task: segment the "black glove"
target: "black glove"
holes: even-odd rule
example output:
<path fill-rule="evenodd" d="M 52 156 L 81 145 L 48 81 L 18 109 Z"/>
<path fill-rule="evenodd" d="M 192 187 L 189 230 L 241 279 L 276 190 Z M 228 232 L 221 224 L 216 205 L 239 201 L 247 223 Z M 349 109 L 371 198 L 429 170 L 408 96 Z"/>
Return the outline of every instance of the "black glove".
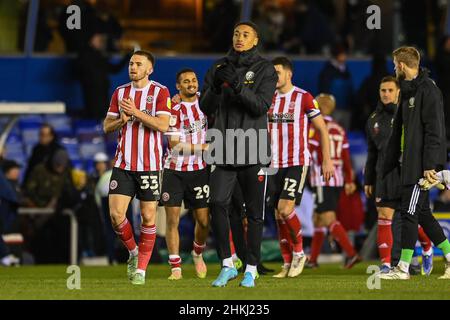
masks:
<path fill-rule="evenodd" d="M 223 80 L 220 76 L 219 78 L 219 71 L 224 68 L 225 68 L 226 65 L 224 63 L 223 65 L 219 65 L 216 69 L 214 73 L 213 80 L 213 91 L 217 92 L 215 93 L 219 93 L 221 92 L 221 88 L 224 81 Z"/>
<path fill-rule="evenodd" d="M 227 83 L 236 93 L 240 90 L 240 84 L 238 76 L 236 72 L 236 70 L 233 64 L 229 63 L 224 66 L 224 67 L 217 69 L 216 73 L 216 77 L 222 81 L 223 83 Z"/>

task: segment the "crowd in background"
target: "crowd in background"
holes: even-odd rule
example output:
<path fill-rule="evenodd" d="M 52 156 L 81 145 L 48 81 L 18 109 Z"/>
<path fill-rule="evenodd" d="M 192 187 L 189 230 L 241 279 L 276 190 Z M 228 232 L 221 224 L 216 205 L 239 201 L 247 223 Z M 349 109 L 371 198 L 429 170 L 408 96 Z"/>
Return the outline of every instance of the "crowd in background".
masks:
<path fill-rule="evenodd" d="M 2 215 L 0 232 L 4 234 L 18 229 L 25 236 L 24 249 L 31 253 L 30 262 L 45 263 L 66 261 L 68 257 L 68 242 L 59 240 L 67 239 L 68 221 L 61 214 L 64 208 L 71 208 L 75 213 L 80 225 L 80 256 L 107 255 L 111 264 L 120 258 L 116 254 L 115 236 L 110 224 L 107 197 L 111 155 L 100 153 L 94 157 L 95 170 L 89 174 L 84 171 L 72 168 L 70 158 L 50 125 L 42 125 L 39 136 L 39 142 L 34 148 L 26 166 L 9 159 L 1 159 L 0 182 L 6 187 L 1 189 L 0 211 Z M 334 94 L 337 106 L 334 116 L 347 130 L 365 132 L 364 127 L 378 100 L 378 85 L 383 77 L 394 72 L 387 67 L 387 60 L 393 44 L 392 33 L 375 32 L 368 36 L 360 27 L 367 15 L 364 9 L 374 1 L 363 1 L 301 0 L 293 1 L 292 10 L 287 11 L 276 1 L 254 1 L 252 17 L 260 29 L 260 48 L 264 53 L 281 52 L 294 55 L 301 54 L 321 55 L 329 58 L 319 76 L 318 87 L 320 92 Z M 119 64 L 110 64 L 109 55 L 123 49 L 118 43 L 124 33 L 118 18 L 104 10 L 100 10 L 96 0 L 74 0 L 82 9 L 83 24 L 90 27 L 70 33 L 65 27 L 64 10 L 72 1 L 66 1 L 65 6 L 54 8 L 40 8 L 36 33 L 35 52 L 47 51 L 53 36 L 46 16 L 55 15 L 59 17 L 58 31 L 64 42 L 66 52 L 76 54 L 76 69 L 83 89 L 85 109 L 83 116 L 87 118 L 102 119 L 105 115 L 104 107 L 109 104 L 109 74 L 120 71 L 128 62 L 129 56 L 125 54 Z M 444 21 L 447 8 L 443 1 L 417 1 L 415 6 L 407 5 L 408 0 L 399 1 L 404 42 L 419 47 L 424 55 L 423 64 L 430 69 L 444 96 L 448 140 L 450 138 L 450 35 L 446 35 Z M 240 19 L 240 2 L 231 0 L 204 1 L 212 4 L 205 10 L 203 30 L 206 42 L 201 52 L 227 52 L 230 44 L 223 39 L 230 39 L 234 24 Z M 352 76 L 347 64 L 348 57 L 357 54 L 372 54 L 372 71 L 359 88 L 353 88 Z M 18 220 L 17 211 L 18 206 L 53 208 L 58 215 L 49 217 L 26 217 Z M 447 211 L 450 207 L 450 191 L 445 191 L 436 198 L 435 207 Z M 0 241 L 0 257 L 2 265 L 14 262 L 4 243 Z M 371 221 L 370 215 L 376 215 L 375 208 L 366 203 L 366 221 Z M 427 32 L 433 21 L 436 32 L 432 34 Z M 268 225 L 274 227 L 273 221 L 267 221 Z M 366 223 L 365 228 L 370 229 L 371 225 Z M 21 13 L 27 13 L 24 6 Z M 25 34 L 22 27 L 21 38 Z M 53 250 L 43 250 L 49 247 Z"/>

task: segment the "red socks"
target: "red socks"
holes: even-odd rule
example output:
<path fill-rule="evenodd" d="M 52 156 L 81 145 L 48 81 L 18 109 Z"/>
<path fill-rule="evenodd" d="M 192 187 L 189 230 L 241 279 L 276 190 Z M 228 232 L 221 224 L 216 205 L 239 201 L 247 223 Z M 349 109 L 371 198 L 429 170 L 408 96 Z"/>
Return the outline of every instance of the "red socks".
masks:
<path fill-rule="evenodd" d="M 145 271 L 150 260 L 155 242 L 156 236 L 156 229 L 155 225 L 147 226 L 141 226 L 141 231 L 139 244 L 138 261 L 138 265 L 137 269 L 143 270 Z"/>
<path fill-rule="evenodd" d="M 323 228 L 319 227 L 314 229 L 314 234 L 312 240 L 311 249 L 310 262 L 315 263 L 317 263 L 317 259 L 321 251 L 322 246 L 325 239 L 326 229 L 327 228 Z"/>
<path fill-rule="evenodd" d="M 346 253 L 348 257 L 352 257 L 356 255 L 356 253 L 347 235 L 346 231 L 340 223 L 339 221 L 336 221 L 331 224 L 329 228 L 330 232 L 334 238 L 339 244 L 341 247 Z"/>
<path fill-rule="evenodd" d="M 130 252 L 136 249 L 136 244 L 133 233 L 132 227 L 127 218 L 125 218 L 125 219 L 122 223 L 117 226 L 114 227 L 115 232 L 128 250 Z"/>
<path fill-rule="evenodd" d="M 391 260 L 391 253 L 393 242 L 392 229 L 391 224 L 392 226 L 392 220 L 379 218 L 378 221 L 378 227 L 377 242 L 379 254 L 382 264 L 389 264 L 390 266 Z"/>
<path fill-rule="evenodd" d="M 198 255 L 202 254 L 203 251 L 206 246 L 206 243 L 202 244 L 201 245 L 197 243 L 194 240 L 193 243 L 193 249 L 195 253 L 196 254 Z"/>
<path fill-rule="evenodd" d="M 182 261 L 180 256 L 178 255 L 169 255 L 169 264 L 170 264 L 172 269 L 178 268 L 181 269 L 181 263 Z"/>
<path fill-rule="evenodd" d="M 422 249 L 424 252 L 429 251 L 432 247 L 432 243 L 428 236 L 426 234 L 422 227 L 419 224 L 418 233 L 418 238 L 421 244 L 422 248 Z"/>
<path fill-rule="evenodd" d="M 293 251 L 296 252 L 302 252 L 303 250 L 303 240 L 301 232 L 301 223 L 299 219 L 294 210 L 285 220 L 286 223 L 289 229 L 292 242 Z"/>
<path fill-rule="evenodd" d="M 279 243 L 282 257 L 285 264 L 290 264 L 292 261 L 292 249 L 290 237 L 289 229 L 285 221 L 283 220 L 278 220 L 277 218 L 278 233 Z"/>

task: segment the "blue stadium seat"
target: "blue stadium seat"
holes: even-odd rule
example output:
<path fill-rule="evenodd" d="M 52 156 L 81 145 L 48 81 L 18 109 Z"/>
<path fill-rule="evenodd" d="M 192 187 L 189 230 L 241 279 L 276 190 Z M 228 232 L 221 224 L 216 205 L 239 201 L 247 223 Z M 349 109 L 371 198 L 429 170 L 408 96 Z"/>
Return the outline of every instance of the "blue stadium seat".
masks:
<path fill-rule="evenodd" d="M 72 167 L 75 169 L 84 170 L 84 165 L 82 160 L 78 159 L 71 159 Z"/>
<path fill-rule="evenodd" d="M 80 156 L 78 144 L 78 139 L 76 138 L 72 138 L 67 137 L 60 139 L 60 141 L 61 145 L 65 147 L 65 148 L 68 153 L 70 159 L 73 160 L 80 160 Z"/>
<path fill-rule="evenodd" d="M 88 119 L 83 119 L 79 120 L 75 120 L 73 124 L 74 130 L 77 135 L 81 133 L 94 133 L 103 134 L 103 132 L 102 123 L 96 120 Z"/>
<path fill-rule="evenodd" d="M 101 142 L 97 143 L 91 143 L 87 142 L 89 143 L 80 143 L 80 155 L 82 159 L 93 159 L 94 155 L 99 152 L 106 152 L 106 147 L 105 143 Z"/>
<path fill-rule="evenodd" d="M 46 115 L 45 117 L 45 121 L 51 125 L 55 130 L 58 136 L 63 135 L 69 135 L 73 133 L 72 125 L 72 121 L 70 117 L 66 115 L 62 114 L 63 115 Z"/>
<path fill-rule="evenodd" d="M 19 125 L 22 135 L 23 142 L 26 144 L 34 144 L 38 143 L 39 139 L 39 133 L 41 125 L 41 124 L 34 122 L 20 122 Z"/>
<path fill-rule="evenodd" d="M 94 173 L 95 169 L 94 161 L 91 159 L 86 159 L 84 162 L 84 167 L 87 173 L 90 174 Z"/>

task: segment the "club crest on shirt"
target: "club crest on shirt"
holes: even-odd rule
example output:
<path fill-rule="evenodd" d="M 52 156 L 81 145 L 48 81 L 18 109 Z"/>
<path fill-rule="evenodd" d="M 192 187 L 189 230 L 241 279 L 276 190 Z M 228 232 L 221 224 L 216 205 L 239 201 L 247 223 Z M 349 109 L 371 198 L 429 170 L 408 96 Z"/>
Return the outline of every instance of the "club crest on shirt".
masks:
<path fill-rule="evenodd" d="M 374 133 L 375 134 L 377 135 L 378 134 L 380 130 L 378 122 L 377 121 L 374 125 L 373 129 Z"/>
<path fill-rule="evenodd" d="M 409 100 L 409 108 L 413 108 L 415 107 L 414 102 L 415 104 L 415 98 L 413 97 L 412 96 Z"/>
<path fill-rule="evenodd" d="M 248 81 L 252 80 L 254 78 L 255 74 L 253 71 L 248 71 L 245 76 L 245 79 Z"/>
<path fill-rule="evenodd" d="M 148 104 L 152 103 L 153 101 L 153 96 L 147 96 L 147 99 L 146 100 Z"/>
<path fill-rule="evenodd" d="M 169 122 L 169 126 L 174 127 L 176 125 L 177 121 L 177 117 L 175 115 L 171 115 L 170 118 Z"/>

